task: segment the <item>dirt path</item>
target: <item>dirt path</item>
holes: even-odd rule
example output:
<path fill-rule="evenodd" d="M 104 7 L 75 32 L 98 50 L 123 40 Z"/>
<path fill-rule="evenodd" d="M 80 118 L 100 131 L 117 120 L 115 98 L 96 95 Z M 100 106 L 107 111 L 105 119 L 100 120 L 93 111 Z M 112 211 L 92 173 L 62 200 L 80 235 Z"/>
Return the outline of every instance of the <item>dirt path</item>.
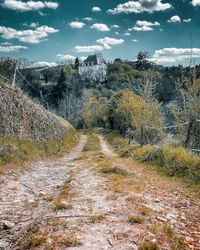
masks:
<path fill-rule="evenodd" d="M 0 200 L 0 218 L 16 223 L 12 229 L 0 231 L 0 249 L 66 249 L 71 246 L 71 249 L 92 250 L 106 249 L 123 250 L 136 249 L 145 242 L 159 245 L 160 249 L 200 249 L 200 219 L 199 214 L 200 202 L 193 197 L 188 196 L 177 190 L 177 186 L 172 183 L 168 183 L 168 179 L 155 175 L 130 159 L 121 159 L 114 154 L 103 138 L 99 137 L 102 151 L 83 151 L 86 140 L 84 135 L 80 143 L 71 154 L 55 162 L 48 161 L 39 163 L 31 170 L 17 179 L 5 179 L 1 186 L 0 196 L 4 197 Z M 117 171 L 121 171 L 119 175 Z"/>
<path fill-rule="evenodd" d="M 16 223 L 12 231 L 19 231 L 24 225 L 24 221 L 31 219 L 37 218 L 42 215 L 48 213 L 49 205 L 45 198 L 55 197 L 59 191 L 59 187 L 61 187 L 69 176 L 70 169 L 69 168 L 72 160 L 78 157 L 81 153 L 86 141 L 86 136 L 82 136 L 80 142 L 74 150 L 68 155 L 56 161 L 43 161 L 39 162 L 33 166 L 27 171 L 19 176 L 6 176 L 1 178 L 0 189 L 0 221 L 5 220 Z M 8 236 L 8 243 L 6 240 L 7 235 L 5 231 L 0 232 L 0 250 L 2 246 L 4 249 L 10 242 L 9 238 L 13 238 Z M 18 222 L 22 221 L 22 223 Z"/>
<path fill-rule="evenodd" d="M 113 152 L 105 141 L 103 137 L 102 136 L 98 136 L 99 138 L 102 150 L 102 151 L 106 156 L 111 157 L 113 157 L 117 155 L 113 153 Z"/>

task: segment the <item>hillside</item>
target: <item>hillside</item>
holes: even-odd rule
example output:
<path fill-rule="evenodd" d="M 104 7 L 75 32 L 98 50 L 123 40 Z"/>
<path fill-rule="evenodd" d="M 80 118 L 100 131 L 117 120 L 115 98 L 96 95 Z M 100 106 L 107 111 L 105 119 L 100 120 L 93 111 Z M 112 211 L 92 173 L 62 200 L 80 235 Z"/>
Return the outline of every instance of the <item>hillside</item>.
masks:
<path fill-rule="evenodd" d="M 46 140 L 55 140 L 66 134 L 72 127 L 68 122 L 60 118 L 48 111 L 40 105 L 35 103 L 23 93 L 20 89 L 16 87 L 13 89 L 8 85 L 2 82 L 0 82 L 0 131 L 0 137 L 9 137 L 18 136 L 45 141 Z"/>
<path fill-rule="evenodd" d="M 35 103 L 18 88 L 13 88 L 0 81 L 0 174 L 4 174 L 8 173 L 10 169 L 14 168 L 21 169 L 25 167 L 29 167 L 30 163 L 34 161 L 53 157 L 62 156 L 68 152 L 73 147 L 77 144 L 79 138 L 76 133 L 75 129 L 65 120 L 48 111 L 40 105 Z"/>

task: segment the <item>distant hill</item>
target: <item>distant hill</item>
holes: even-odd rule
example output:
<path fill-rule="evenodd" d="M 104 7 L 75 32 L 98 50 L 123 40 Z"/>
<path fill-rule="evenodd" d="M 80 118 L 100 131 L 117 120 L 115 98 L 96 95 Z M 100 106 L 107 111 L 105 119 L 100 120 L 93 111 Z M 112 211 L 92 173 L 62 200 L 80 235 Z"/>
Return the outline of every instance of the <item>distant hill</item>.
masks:
<path fill-rule="evenodd" d="M 10 137 L 19 136 L 24 138 L 42 140 L 40 141 L 53 140 L 58 140 L 62 136 L 66 134 L 69 130 L 73 128 L 69 123 L 61 118 L 50 112 L 40 105 L 35 103 L 28 97 L 17 87 L 13 88 L 9 85 L 6 84 L 0 81 L 0 137 Z"/>

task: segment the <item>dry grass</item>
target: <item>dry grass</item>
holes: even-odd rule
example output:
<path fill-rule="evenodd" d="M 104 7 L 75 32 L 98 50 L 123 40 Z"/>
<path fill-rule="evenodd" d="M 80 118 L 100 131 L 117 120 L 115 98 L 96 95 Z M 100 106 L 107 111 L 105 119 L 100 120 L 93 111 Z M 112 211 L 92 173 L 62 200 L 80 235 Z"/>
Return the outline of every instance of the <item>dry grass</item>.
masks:
<path fill-rule="evenodd" d="M 62 156 L 66 153 L 78 143 L 79 137 L 74 129 L 71 129 L 66 135 L 61 137 L 59 140 L 42 142 L 40 141 L 34 141 L 17 137 L 15 138 L 0 138 L 0 173 L 6 173 L 7 169 L 11 167 L 14 168 L 22 168 L 29 165 L 33 160 L 49 158 Z"/>
<path fill-rule="evenodd" d="M 139 246 L 138 250 L 159 250 L 159 248 L 157 244 L 158 243 L 152 242 L 148 241 L 150 242 L 145 242 L 143 243 Z"/>
<path fill-rule="evenodd" d="M 140 216 L 134 215 L 130 215 L 128 218 L 127 222 L 131 224 L 139 223 L 140 225 L 144 220 L 144 218 Z"/>
<path fill-rule="evenodd" d="M 105 220 L 107 218 L 103 215 L 95 215 L 97 216 L 93 216 L 90 218 L 90 222 L 93 223 L 99 223 Z"/>
<path fill-rule="evenodd" d="M 101 148 L 98 136 L 93 134 L 89 135 L 88 134 L 88 139 L 83 149 L 83 152 L 93 151 L 97 151 L 101 150 Z"/>
<path fill-rule="evenodd" d="M 113 147 L 119 155 L 121 157 L 131 157 L 141 162 L 147 163 L 146 167 L 150 168 L 151 170 L 155 170 L 162 174 L 170 177 L 174 177 L 172 181 L 176 182 L 176 178 L 186 185 L 185 186 L 192 188 L 196 193 L 200 193 L 200 167 L 200 158 L 188 150 L 183 148 L 179 146 L 175 146 L 171 144 L 166 144 L 155 146 L 147 145 L 143 147 L 138 146 L 134 146 L 128 145 L 127 139 L 122 139 L 117 131 L 101 131 L 105 138 Z"/>

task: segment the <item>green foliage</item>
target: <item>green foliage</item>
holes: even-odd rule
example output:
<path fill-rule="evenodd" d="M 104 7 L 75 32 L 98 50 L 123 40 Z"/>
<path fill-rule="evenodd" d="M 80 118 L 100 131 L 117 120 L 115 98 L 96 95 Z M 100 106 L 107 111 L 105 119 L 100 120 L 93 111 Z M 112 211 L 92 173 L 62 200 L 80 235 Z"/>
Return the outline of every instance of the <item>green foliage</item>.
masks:
<path fill-rule="evenodd" d="M 116 61 L 112 64 L 110 64 L 108 65 L 107 74 L 107 80 L 109 84 L 108 87 L 116 91 L 117 90 L 118 90 L 126 88 L 131 87 L 131 86 L 137 78 L 142 76 L 142 73 L 139 72 L 135 70 L 129 65 L 125 63 L 121 63 Z"/>

